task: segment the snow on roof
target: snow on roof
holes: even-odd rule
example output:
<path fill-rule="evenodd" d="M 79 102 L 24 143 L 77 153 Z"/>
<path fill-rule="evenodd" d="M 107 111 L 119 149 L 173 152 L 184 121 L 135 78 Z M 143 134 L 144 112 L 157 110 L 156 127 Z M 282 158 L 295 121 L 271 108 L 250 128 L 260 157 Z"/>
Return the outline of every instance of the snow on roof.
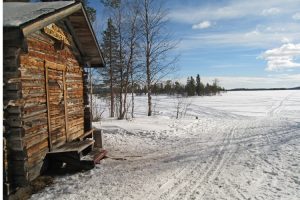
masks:
<path fill-rule="evenodd" d="M 58 10 L 70 5 L 74 3 L 74 1 L 58 1 L 56 2 L 42 2 L 32 3 L 26 2 L 28 3 L 16 2 L 7 2 L 3 3 L 3 15 L 4 17 L 3 22 L 3 26 L 6 27 L 17 27 L 34 20 L 44 15 L 50 14 Z"/>

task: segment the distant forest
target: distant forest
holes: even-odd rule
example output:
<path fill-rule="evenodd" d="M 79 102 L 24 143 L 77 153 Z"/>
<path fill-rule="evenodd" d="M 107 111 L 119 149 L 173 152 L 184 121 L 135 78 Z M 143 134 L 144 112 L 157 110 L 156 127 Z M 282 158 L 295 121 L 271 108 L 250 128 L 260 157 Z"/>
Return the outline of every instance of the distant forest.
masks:
<path fill-rule="evenodd" d="M 219 80 L 215 79 L 212 84 L 207 83 L 205 84 L 201 82 L 199 74 L 198 74 L 195 79 L 193 76 L 187 78 L 186 84 L 183 84 L 177 81 L 168 80 L 163 83 L 162 82 L 154 84 L 152 87 L 152 92 L 157 95 L 160 94 L 172 95 L 193 96 L 210 96 L 218 94 L 222 91 L 225 91 L 225 89 L 219 86 Z M 144 88 L 141 88 L 136 90 L 136 94 L 141 94 L 146 92 Z"/>
<path fill-rule="evenodd" d="M 213 80 L 212 84 L 207 83 L 205 84 L 201 81 L 199 73 L 195 78 L 192 76 L 188 77 L 186 82 L 187 83 L 183 84 L 178 81 L 166 80 L 168 81 L 163 81 L 156 83 L 151 86 L 152 94 L 157 95 L 172 95 L 193 96 L 211 96 L 216 95 L 223 91 L 225 91 L 225 89 L 219 85 L 219 81 L 217 79 Z M 147 88 L 141 84 L 135 83 L 132 88 L 130 87 L 128 91 L 135 91 L 135 95 L 140 95 L 147 94 Z M 100 85 L 94 87 L 94 91 L 92 91 L 96 94 L 108 95 L 110 90 L 103 88 L 104 87 Z"/>
<path fill-rule="evenodd" d="M 258 91 L 273 90 L 300 90 L 300 87 L 295 87 L 291 88 L 238 88 L 226 90 L 227 91 Z"/>

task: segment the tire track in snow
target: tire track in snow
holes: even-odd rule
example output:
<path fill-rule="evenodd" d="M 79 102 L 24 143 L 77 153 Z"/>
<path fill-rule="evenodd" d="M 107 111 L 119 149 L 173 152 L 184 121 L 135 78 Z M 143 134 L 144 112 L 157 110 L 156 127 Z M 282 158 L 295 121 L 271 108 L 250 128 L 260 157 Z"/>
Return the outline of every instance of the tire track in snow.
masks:
<path fill-rule="evenodd" d="M 187 175 L 188 178 L 184 180 L 184 182 L 180 184 L 178 184 L 176 188 L 172 188 L 168 193 L 169 195 L 167 199 L 175 199 L 176 197 L 179 199 L 190 198 L 190 197 L 193 193 L 197 193 L 195 190 L 206 181 L 208 177 L 215 176 L 215 172 L 219 171 L 224 165 L 227 158 L 225 155 L 226 149 L 230 143 L 233 133 L 234 127 L 229 133 L 224 130 L 221 131 L 227 133 L 221 143 L 221 144 L 220 148 L 216 151 L 218 151 L 218 153 L 213 155 L 214 151 L 213 151 L 208 155 L 212 157 L 212 158 L 210 162 L 205 167 L 204 175 L 202 172 L 197 174 L 198 169 L 200 171 L 203 164 L 200 163 L 199 167 L 193 168 L 188 176 Z M 193 185 L 192 189 L 191 190 L 191 185 Z M 195 177 L 193 173 L 196 173 Z"/>
<path fill-rule="evenodd" d="M 289 94 L 281 100 L 280 101 L 278 105 L 273 108 L 271 108 L 271 109 L 268 113 L 269 116 L 274 116 L 274 114 L 276 114 L 280 113 L 280 110 L 282 110 L 284 103 L 284 102 L 289 100 L 290 98 L 291 96 L 292 98 L 293 93 L 291 93 Z"/>
<path fill-rule="evenodd" d="M 245 141 L 241 140 L 243 145 L 254 144 L 256 148 L 256 152 L 250 152 L 247 150 L 250 154 L 254 155 L 259 160 L 260 166 L 265 166 L 262 168 L 271 169 L 271 173 L 275 170 L 276 173 L 282 169 L 272 162 L 266 160 L 271 153 L 272 155 L 273 148 L 275 148 L 279 145 L 285 144 L 287 142 L 294 139 L 298 139 L 299 133 L 300 128 L 294 128 L 287 130 L 279 126 L 279 130 L 278 127 L 271 131 L 267 131 L 262 128 L 261 131 L 263 134 L 254 135 L 256 136 L 250 141 Z M 229 179 L 224 181 L 226 186 L 223 188 L 231 194 L 230 190 L 231 191 L 236 193 L 240 196 L 236 199 L 247 199 L 251 198 L 252 192 L 248 193 L 249 188 L 244 186 L 240 187 L 240 185 L 235 183 L 233 180 Z M 258 187 L 260 186 L 265 187 L 264 191 L 270 190 L 270 186 L 271 183 L 269 179 L 266 180 L 262 179 L 261 184 L 255 185 Z M 246 135 L 251 135 L 249 131 L 245 131 Z M 248 130 L 247 128 L 248 124 L 242 129 Z M 257 127 L 257 123 L 251 125 Z M 273 181 L 278 179 L 270 179 Z M 266 187 L 264 183 L 269 185 Z M 240 151 L 239 149 L 236 151 Z"/>
<path fill-rule="evenodd" d="M 197 177 L 196 179 L 194 173 L 203 168 L 203 164 L 203 163 L 198 161 L 198 159 L 194 161 L 193 162 L 191 166 L 191 162 L 188 166 L 186 163 L 185 167 L 180 171 L 182 172 L 177 174 L 176 172 L 171 176 L 174 177 L 164 182 L 157 192 L 156 190 L 154 194 L 150 194 L 147 199 L 174 199 L 177 195 L 182 189 L 182 188 L 187 187 L 193 182 L 197 183 L 198 179 Z M 187 149 L 180 149 L 179 151 L 175 149 L 174 153 L 186 154 L 191 151 L 196 152 L 201 152 L 203 147 L 201 146 L 197 146 L 197 142 L 195 143 L 196 147 L 193 148 L 192 149 L 190 145 Z M 185 130 L 189 133 L 193 132 L 194 130 L 198 128 L 199 124 L 198 124 L 194 122 L 189 125 L 189 129 Z M 228 133 L 223 139 L 221 143 L 222 144 L 225 142 L 229 135 Z M 210 161 L 206 161 L 208 162 L 206 163 L 214 162 L 215 160 L 214 156 Z M 219 134 L 224 134 L 223 127 L 221 132 L 218 128 L 218 130 Z M 208 163 L 204 167 L 209 168 L 211 167 Z M 209 155 L 210 157 L 210 154 L 216 151 L 212 151 Z M 216 146 L 220 145 L 218 144 L 218 142 Z M 199 176 L 197 173 L 196 175 Z"/>
<path fill-rule="evenodd" d="M 154 194 L 150 194 L 147 199 L 164 199 L 168 198 L 170 194 L 172 194 L 174 190 L 175 189 L 182 184 L 183 184 L 187 181 L 187 177 L 192 177 L 194 170 L 200 167 L 201 163 L 197 160 L 195 161 L 194 161 L 192 166 L 190 165 L 186 165 L 182 168 L 178 174 L 176 172 L 171 176 L 174 178 L 169 179 L 165 182 L 164 182 L 157 192 L 156 190 Z M 185 131 L 189 133 L 192 132 L 195 127 L 195 122 L 194 122 L 189 125 L 188 124 L 188 129 Z M 189 147 L 188 149 L 184 149 L 179 151 L 178 153 L 185 154 L 192 150 Z M 192 149 L 193 152 L 197 152 L 199 149 L 199 147 L 195 148 L 197 149 Z M 177 153 L 175 148 L 173 153 Z M 202 150 L 200 147 L 200 151 Z M 189 151 L 184 151 L 187 150 Z"/>
<path fill-rule="evenodd" d="M 231 130 L 227 137 L 226 142 L 221 148 L 215 162 L 208 171 L 207 171 L 205 176 L 194 186 L 189 195 L 189 198 L 193 198 L 200 199 L 204 196 L 206 191 L 203 187 L 204 183 L 208 183 L 213 181 L 221 171 L 224 166 L 229 162 L 233 155 L 235 151 L 236 150 L 230 149 L 230 145 L 232 140 L 234 136 L 234 133 L 236 129 L 236 126 L 234 125 Z"/>

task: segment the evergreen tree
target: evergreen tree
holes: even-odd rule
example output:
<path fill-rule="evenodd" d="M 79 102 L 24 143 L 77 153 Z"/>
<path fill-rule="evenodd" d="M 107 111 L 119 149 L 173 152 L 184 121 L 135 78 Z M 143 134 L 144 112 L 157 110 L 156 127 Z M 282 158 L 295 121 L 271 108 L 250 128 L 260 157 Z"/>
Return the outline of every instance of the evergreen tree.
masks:
<path fill-rule="evenodd" d="M 187 81 L 185 87 L 185 92 L 189 97 L 188 93 L 189 94 L 190 78 L 191 77 L 187 77 Z"/>
<path fill-rule="evenodd" d="M 201 75 L 197 74 L 196 81 L 196 92 L 199 97 L 201 94 L 201 85 L 200 76 Z"/>
<path fill-rule="evenodd" d="M 114 118 L 114 105 L 116 84 L 118 65 L 118 34 L 116 29 L 111 19 L 108 19 L 107 23 L 107 27 L 106 29 L 103 33 L 103 42 L 102 46 L 104 58 L 106 62 L 106 68 L 102 71 L 102 75 L 104 79 L 104 83 L 110 88 L 111 111 L 110 116 Z"/>
<path fill-rule="evenodd" d="M 172 81 L 171 80 L 167 80 L 166 83 L 165 88 L 164 86 L 165 93 L 167 93 L 169 95 L 173 94 L 172 93 Z"/>
<path fill-rule="evenodd" d="M 192 77 L 188 77 L 186 87 L 186 91 L 188 96 L 194 96 L 196 91 L 196 87 L 194 78 L 191 76 Z"/>
<path fill-rule="evenodd" d="M 159 89 L 159 86 L 156 82 L 152 87 L 153 94 L 157 95 L 158 94 L 160 93 Z"/>
<path fill-rule="evenodd" d="M 212 87 L 212 92 L 214 95 L 220 92 L 221 89 L 218 85 L 219 82 L 218 79 L 214 79 Z"/>
<path fill-rule="evenodd" d="M 184 86 L 182 85 L 177 81 L 176 80 L 174 87 L 175 92 L 176 94 L 180 94 L 183 95 L 184 91 Z"/>
<path fill-rule="evenodd" d="M 163 83 L 160 83 L 160 94 L 166 93 L 165 92 Z"/>
<path fill-rule="evenodd" d="M 189 96 L 194 96 L 196 91 L 196 87 L 195 80 L 191 75 L 190 88 L 191 86 L 191 94 L 190 92 L 191 95 Z"/>
<path fill-rule="evenodd" d="M 82 0 L 82 1 L 84 5 L 88 16 L 91 22 L 95 22 L 96 18 L 96 9 L 93 9 L 95 8 L 89 6 L 90 3 L 89 0 Z"/>
<path fill-rule="evenodd" d="M 207 83 L 205 87 L 205 95 L 209 95 L 210 97 L 211 93 L 211 87 L 209 83 Z"/>

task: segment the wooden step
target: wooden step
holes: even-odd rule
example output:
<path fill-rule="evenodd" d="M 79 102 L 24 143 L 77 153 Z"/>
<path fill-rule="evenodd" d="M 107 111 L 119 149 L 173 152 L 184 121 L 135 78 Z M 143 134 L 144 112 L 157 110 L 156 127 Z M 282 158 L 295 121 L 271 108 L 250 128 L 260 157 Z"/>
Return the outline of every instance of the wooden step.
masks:
<path fill-rule="evenodd" d="M 47 155 L 48 169 L 53 173 L 55 173 L 55 171 L 59 173 L 69 172 L 73 172 L 83 170 L 88 170 L 94 168 L 95 164 L 93 161 L 82 161 L 81 159 L 82 155 L 86 154 L 92 151 L 94 142 L 94 140 L 90 139 L 86 139 L 86 140 L 74 142 L 67 143 L 59 147 L 52 150 L 52 151 L 47 153 Z"/>
<path fill-rule="evenodd" d="M 106 156 L 107 152 L 107 151 L 103 149 L 99 151 L 99 153 L 94 156 L 94 163 L 96 164 L 100 164 L 100 160 L 101 160 Z"/>
<path fill-rule="evenodd" d="M 95 149 L 81 159 L 83 161 L 91 161 L 95 164 L 99 164 L 101 159 L 102 159 L 106 156 L 107 152 L 106 150 L 99 148 L 98 150 L 97 148 Z"/>
<path fill-rule="evenodd" d="M 55 154 L 60 153 L 75 152 L 80 153 L 84 150 L 93 145 L 95 141 L 93 140 L 88 139 L 81 141 L 77 142 L 73 142 L 67 143 L 55 149 L 54 149 L 50 152 L 47 153 L 49 154 Z"/>

